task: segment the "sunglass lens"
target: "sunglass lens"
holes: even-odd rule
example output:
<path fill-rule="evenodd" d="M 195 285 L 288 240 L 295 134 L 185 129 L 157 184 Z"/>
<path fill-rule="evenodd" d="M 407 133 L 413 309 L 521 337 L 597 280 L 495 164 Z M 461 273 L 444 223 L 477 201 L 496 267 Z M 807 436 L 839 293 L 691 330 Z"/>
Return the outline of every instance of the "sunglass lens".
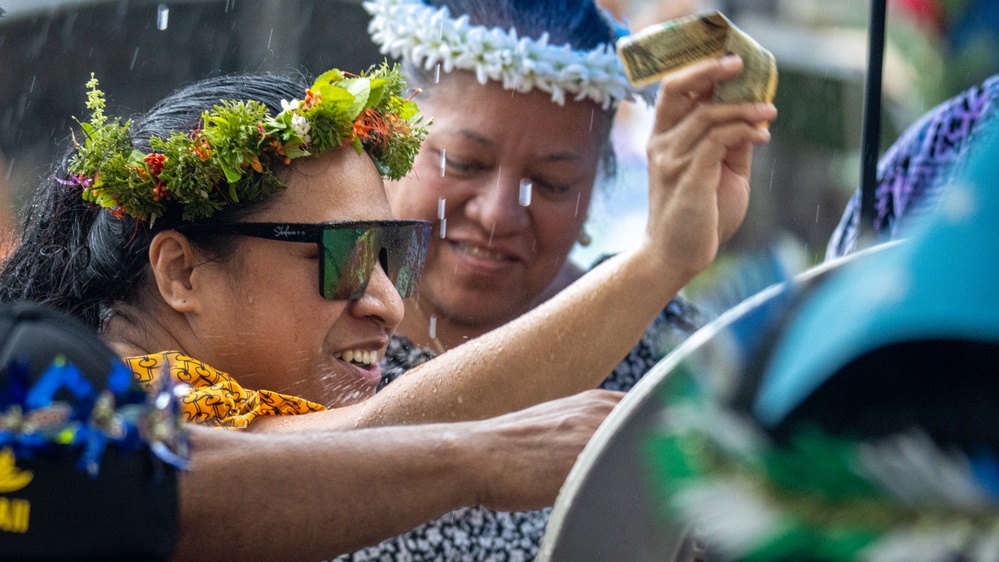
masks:
<path fill-rule="evenodd" d="M 323 298 L 335 300 L 357 299 L 362 296 L 369 280 L 372 268 L 378 256 L 372 252 L 371 231 L 365 228 L 340 228 L 323 230 L 323 255 L 321 285 Z"/>
<path fill-rule="evenodd" d="M 403 299 L 414 295 L 423 268 L 430 237 L 430 223 L 402 225 L 384 225 L 354 228 L 331 228 L 323 231 L 323 259 L 321 279 L 322 294 L 325 298 L 334 300 L 357 299 L 363 295 L 375 265 L 383 268 Z"/>

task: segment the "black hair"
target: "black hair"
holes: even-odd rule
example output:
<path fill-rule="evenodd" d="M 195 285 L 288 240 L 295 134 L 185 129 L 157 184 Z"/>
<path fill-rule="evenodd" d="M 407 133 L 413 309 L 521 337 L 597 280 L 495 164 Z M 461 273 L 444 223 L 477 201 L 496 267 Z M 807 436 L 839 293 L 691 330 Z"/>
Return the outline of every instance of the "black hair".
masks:
<path fill-rule="evenodd" d="M 481 25 L 489 28 L 516 29 L 518 36 L 539 39 L 543 34 L 548 33 L 548 43 L 552 45 L 569 44 L 573 50 L 591 50 L 602 44 L 615 45 L 616 33 L 593 0 L 425 0 L 426 4 L 435 7 L 448 7 L 452 17 L 468 16 L 470 25 Z M 410 87 L 431 92 L 435 82 L 434 71 L 403 60 L 402 68 Z M 614 108 L 606 110 L 609 118 L 606 130 L 601 132 L 604 140 L 601 158 L 602 172 L 612 177 L 615 169 L 615 157 L 609 141 L 609 130 L 614 114 Z"/>
<path fill-rule="evenodd" d="M 268 199 L 250 203 L 230 204 L 208 219 L 181 222 L 179 205 L 168 203 L 164 213 L 152 226 L 129 217 L 116 218 L 110 212 L 82 199 L 79 186 L 70 180 L 68 166 L 72 148 L 53 167 L 52 173 L 42 182 L 24 216 L 20 242 L 0 267 L 0 302 L 26 300 L 44 303 L 75 316 L 94 329 L 100 329 L 102 321 L 116 302 L 131 302 L 138 297 L 138 289 L 148 273 L 148 247 L 155 233 L 176 227 L 186 222 L 209 223 L 236 220 L 267 205 Z M 280 100 L 300 98 L 308 84 L 303 76 L 287 76 L 271 74 L 243 74 L 217 77 L 197 82 L 175 92 L 158 103 L 145 114 L 133 120 L 130 129 L 133 145 L 140 151 L 153 152 L 148 140 L 154 136 L 165 139 L 173 132 L 188 132 L 197 128 L 202 114 L 223 100 L 256 100 L 265 104 L 273 115 L 281 111 Z M 187 236 L 204 258 L 211 260 L 230 254 L 234 242 L 232 236 L 210 235 L 197 236 L 193 233 Z"/>

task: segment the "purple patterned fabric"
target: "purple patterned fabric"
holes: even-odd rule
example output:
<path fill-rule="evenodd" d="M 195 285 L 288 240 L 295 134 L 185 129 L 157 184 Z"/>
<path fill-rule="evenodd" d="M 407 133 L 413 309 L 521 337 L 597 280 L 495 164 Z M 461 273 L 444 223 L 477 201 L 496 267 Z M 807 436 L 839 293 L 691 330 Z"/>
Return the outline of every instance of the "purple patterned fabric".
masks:
<path fill-rule="evenodd" d="M 955 167 L 961 160 L 975 135 L 987 121 L 995 115 L 999 93 L 999 74 L 937 106 L 905 131 L 878 162 L 878 183 L 875 194 L 877 214 L 874 225 L 877 243 L 895 239 L 912 220 L 932 208 Z M 848 203 L 844 214 L 827 247 L 826 260 L 843 256 L 856 250 L 860 219 L 860 193 L 858 189 Z"/>

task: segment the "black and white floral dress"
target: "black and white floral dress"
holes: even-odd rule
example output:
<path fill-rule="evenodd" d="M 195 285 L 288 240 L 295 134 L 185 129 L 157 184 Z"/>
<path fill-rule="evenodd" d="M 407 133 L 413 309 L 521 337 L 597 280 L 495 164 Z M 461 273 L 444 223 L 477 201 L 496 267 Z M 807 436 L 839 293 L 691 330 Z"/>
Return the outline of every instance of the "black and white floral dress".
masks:
<path fill-rule="evenodd" d="M 552 508 L 526 512 L 498 512 L 479 507 L 471 507 L 454 511 L 403 534 L 367 548 L 336 558 L 338 562 L 352 561 L 437 562 L 530 562 L 536 558 Z M 612 390 L 628 390 L 653 366 L 673 348 L 704 323 L 698 310 L 684 299 L 676 298 L 663 310 L 629 354 L 600 386 Z M 394 336 L 390 344 L 383 364 L 386 385 L 406 371 L 434 357 L 433 351 L 420 348 L 404 337 Z"/>

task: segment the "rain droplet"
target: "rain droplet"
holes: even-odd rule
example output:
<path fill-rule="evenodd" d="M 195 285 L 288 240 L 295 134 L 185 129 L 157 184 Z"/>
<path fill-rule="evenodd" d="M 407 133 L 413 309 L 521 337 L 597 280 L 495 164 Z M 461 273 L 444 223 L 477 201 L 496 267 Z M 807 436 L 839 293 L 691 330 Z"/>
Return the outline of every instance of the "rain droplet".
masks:
<path fill-rule="evenodd" d="M 441 40 L 443 35 L 443 24 L 444 22 L 442 18 L 439 25 L 438 41 L 439 40 Z"/>
<path fill-rule="evenodd" d="M 267 45 L 267 50 L 270 52 L 273 35 L 273 28 L 274 27 L 270 28 L 268 40 Z"/>
<path fill-rule="evenodd" d="M 816 225 L 819 221 L 820 209 L 820 205 L 817 205 L 816 210 L 816 214 L 815 219 Z"/>
<path fill-rule="evenodd" d="M 574 213 L 574 217 L 578 216 L 578 212 L 581 198 L 581 190 L 577 195 L 577 199 Z"/>
<path fill-rule="evenodd" d="M 32 76 L 31 84 L 30 84 L 28 92 L 32 94 L 36 81 L 37 74 Z"/>
<path fill-rule="evenodd" d="M 444 220 L 445 216 L 445 208 L 446 202 L 445 198 L 442 197 L 438 199 L 438 219 Z"/>
<path fill-rule="evenodd" d="M 440 228 L 440 232 L 439 234 L 441 239 L 444 239 L 446 236 L 446 222 L 447 222 L 446 218 L 442 219 L 441 218 Z"/>
<path fill-rule="evenodd" d="M 139 49 L 140 48 L 136 47 L 133 53 L 129 67 L 129 71 L 133 69 L 136 62 Z"/>
<path fill-rule="evenodd" d="M 437 62 L 435 69 L 435 83 L 439 83 L 440 73 L 441 64 Z"/>
<path fill-rule="evenodd" d="M 443 177 L 445 176 L 446 162 L 446 149 L 441 149 L 440 170 L 440 176 Z"/>
<path fill-rule="evenodd" d="M 432 340 L 436 338 L 436 330 L 437 318 L 435 314 L 431 314 L 429 320 L 429 336 Z"/>
<path fill-rule="evenodd" d="M 495 230 L 495 222 L 493 222 L 490 231 L 487 247 L 491 247 L 491 245 Z"/>
<path fill-rule="evenodd" d="M 521 206 L 529 206 L 531 202 L 532 188 L 532 183 L 530 179 L 526 178 L 522 178 L 520 181 L 519 202 Z"/>
<path fill-rule="evenodd" d="M 161 31 L 166 30 L 168 26 L 169 18 L 169 7 L 163 4 L 159 4 L 157 11 L 157 29 Z"/>
<path fill-rule="evenodd" d="M 592 132 L 593 124 L 594 119 L 595 109 L 591 109 L 591 115 L 589 125 L 589 131 Z"/>

